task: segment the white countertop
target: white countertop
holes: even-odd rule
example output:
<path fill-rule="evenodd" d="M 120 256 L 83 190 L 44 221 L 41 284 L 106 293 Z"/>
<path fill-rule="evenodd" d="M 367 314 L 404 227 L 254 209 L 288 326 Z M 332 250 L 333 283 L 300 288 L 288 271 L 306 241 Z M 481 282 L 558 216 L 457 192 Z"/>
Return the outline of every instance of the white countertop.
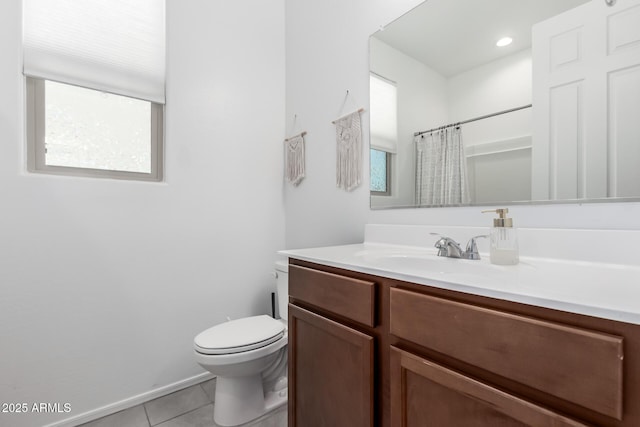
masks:
<path fill-rule="evenodd" d="M 391 244 L 382 242 L 367 241 L 358 244 L 279 251 L 279 254 L 292 258 L 373 275 L 462 292 L 630 323 L 640 324 L 640 265 L 636 265 L 566 259 L 554 259 L 521 255 L 519 264 L 512 266 L 502 266 L 490 264 L 488 254 L 481 253 L 483 259 L 477 261 L 437 257 L 435 248 Z"/>

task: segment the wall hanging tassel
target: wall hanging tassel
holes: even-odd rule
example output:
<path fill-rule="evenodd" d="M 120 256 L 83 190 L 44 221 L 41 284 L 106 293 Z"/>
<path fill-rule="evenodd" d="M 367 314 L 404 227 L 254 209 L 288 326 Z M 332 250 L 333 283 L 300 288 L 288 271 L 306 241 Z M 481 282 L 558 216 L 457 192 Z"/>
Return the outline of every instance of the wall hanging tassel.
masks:
<path fill-rule="evenodd" d="M 351 191 L 360 185 L 362 178 L 362 146 L 361 123 L 360 113 L 365 110 L 359 108 L 359 110 L 338 119 L 333 122 L 336 127 L 337 152 L 336 165 L 336 186 L 347 191 Z"/>
<path fill-rule="evenodd" d="M 288 182 L 292 183 L 294 186 L 298 186 L 305 176 L 305 159 L 304 138 L 305 132 L 302 133 L 293 137 L 284 140 L 285 150 L 285 176 Z"/>

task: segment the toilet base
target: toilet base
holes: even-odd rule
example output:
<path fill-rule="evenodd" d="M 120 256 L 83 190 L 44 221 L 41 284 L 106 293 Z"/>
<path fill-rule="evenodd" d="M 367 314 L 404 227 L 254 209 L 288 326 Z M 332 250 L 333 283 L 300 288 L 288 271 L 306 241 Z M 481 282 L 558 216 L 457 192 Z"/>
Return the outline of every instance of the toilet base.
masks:
<path fill-rule="evenodd" d="M 230 378 L 218 377 L 216 387 L 214 406 L 214 421 L 221 426 L 235 426 L 249 422 L 287 403 L 287 388 L 276 391 L 270 391 L 263 394 L 262 375 L 249 375 L 251 376 Z"/>

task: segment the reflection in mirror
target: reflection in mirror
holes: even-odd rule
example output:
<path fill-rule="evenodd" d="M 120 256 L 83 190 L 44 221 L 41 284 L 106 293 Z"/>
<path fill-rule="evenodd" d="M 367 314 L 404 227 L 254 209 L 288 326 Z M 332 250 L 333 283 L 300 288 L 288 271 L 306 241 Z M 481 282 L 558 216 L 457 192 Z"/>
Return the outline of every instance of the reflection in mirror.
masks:
<path fill-rule="evenodd" d="M 609 7 L 604 0 L 482 0 L 428 0 L 370 37 L 371 208 L 488 205 L 516 203 L 540 203 L 638 200 L 640 196 L 640 37 L 640 0 L 621 0 Z"/>

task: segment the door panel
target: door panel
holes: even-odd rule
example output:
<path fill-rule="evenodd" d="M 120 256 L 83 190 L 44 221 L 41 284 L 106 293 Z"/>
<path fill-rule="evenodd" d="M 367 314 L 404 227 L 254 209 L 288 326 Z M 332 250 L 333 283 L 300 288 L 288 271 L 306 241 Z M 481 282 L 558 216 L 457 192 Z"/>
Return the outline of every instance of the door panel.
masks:
<path fill-rule="evenodd" d="M 626 197 L 640 196 L 640 150 L 638 142 L 640 123 L 637 119 L 637 112 L 640 108 L 640 6 L 640 0 L 618 0 L 613 7 L 608 7 L 604 1 L 592 1 L 536 25 L 533 29 L 533 112 L 532 191 L 534 200 L 556 200 L 582 198 Z"/>
<path fill-rule="evenodd" d="M 373 392 L 374 388 L 373 355 L 374 350 L 372 337 L 306 310 L 289 304 L 289 427 L 373 427 Z"/>

